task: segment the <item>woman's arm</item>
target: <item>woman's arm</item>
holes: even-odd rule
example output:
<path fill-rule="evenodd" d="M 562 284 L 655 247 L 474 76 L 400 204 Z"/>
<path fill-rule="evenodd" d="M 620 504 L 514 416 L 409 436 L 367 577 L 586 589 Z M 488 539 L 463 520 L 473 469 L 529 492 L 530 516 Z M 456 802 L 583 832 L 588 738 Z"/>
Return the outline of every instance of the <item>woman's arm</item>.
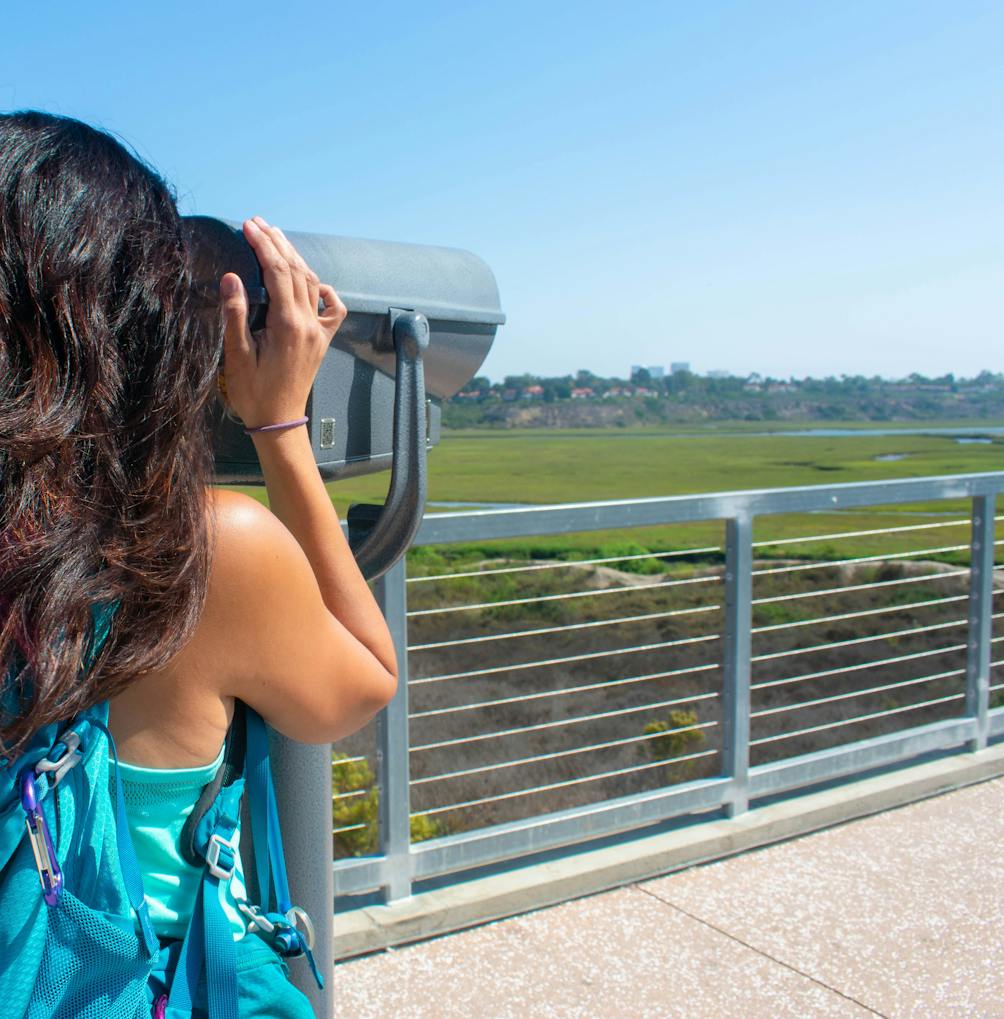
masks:
<path fill-rule="evenodd" d="M 269 496 L 271 513 L 246 496 L 216 494 L 217 545 L 209 599 L 222 624 L 228 615 L 240 645 L 231 663 L 240 661 L 240 669 L 223 668 L 233 689 L 221 691 L 241 697 L 286 735 L 314 743 L 339 738 L 359 727 L 394 694 L 397 670 L 393 645 L 383 617 L 355 563 L 318 470 L 305 428 L 253 433 Z M 302 418 L 317 370 L 346 312 L 334 289 L 321 283 L 280 231 L 257 218 L 244 224 L 245 236 L 256 252 L 271 299 L 265 331 L 253 338 L 247 329 L 247 300 L 238 276 L 227 274 L 221 281 L 225 327 L 225 386 L 228 402 L 250 428 Z M 318 315 L 318 301 L 323 298 L 325 311 Z"/>
<path fill-rule="evenodd" d="M 256 709 L 274 727 L 291 738 L 312 744 L 338 740 L 359 729 L 390 700 L 396 690 L 396 668 L 387 628 L 352 560 L 341 572 L 328 546 L 318 545 L 318 556 L 333 588 L 349 587 L 357 577 L 372 611 L 349 606 L 347 621 L 329 609 L 312 565 L 297 539 L 279 518 L 255 500 L 238 492 L 213 490 L 216 542 L 206 604 L 196 639 L 183 653 L 220 695 L 238 697 Z M 336 594 L 336 606 L 347 600 Z"/>
<path fill-rule="evenodd" d="M 257 434 L 254 441 L 264 476 L 271 510 L 295 538 L 309 562 L 325 605 L 344 627 L 364 644 L 388 671 L 396 676 L 396 660 L 393 645 L 381 612 L 356 565 L 333 505 L 319 473 L 305 428 L 285 432 Z"/>

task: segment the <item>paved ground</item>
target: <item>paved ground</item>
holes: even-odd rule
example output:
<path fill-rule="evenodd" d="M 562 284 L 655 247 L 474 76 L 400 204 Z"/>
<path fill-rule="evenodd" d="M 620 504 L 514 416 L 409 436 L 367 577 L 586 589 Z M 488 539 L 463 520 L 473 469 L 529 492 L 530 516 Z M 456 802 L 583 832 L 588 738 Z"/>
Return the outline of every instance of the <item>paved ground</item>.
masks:
<path fill-rule="evenodd" d="M 1004 779 L 998 779 L 741 856 L 428 941 L 343 963 L 336 968 L 336 1015 L 356 1019 L 580 1017 L 743 1017 L 1004 1017 Z"/>

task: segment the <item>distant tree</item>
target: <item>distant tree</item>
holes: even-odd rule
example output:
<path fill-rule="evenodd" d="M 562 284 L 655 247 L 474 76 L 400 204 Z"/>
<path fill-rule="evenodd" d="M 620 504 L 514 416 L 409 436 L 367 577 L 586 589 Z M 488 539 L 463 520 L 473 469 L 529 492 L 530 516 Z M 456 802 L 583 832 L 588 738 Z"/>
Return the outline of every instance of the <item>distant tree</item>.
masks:
<path fill-rule="evenodd" d="M 666 391 L 675 395 L 681 394 L 700 388 L 700 384 L 704 381 L 688 370 L 676 371 L 672 373 L 664 379 L 664 383 Z"/>
<path fill-rule="evenodd" d="M 539 381 L 544 391 L 544 399 L 547 403 L 556 400 L 561 400 L 570 399 L 573 386 L 571 377 L 564 377 L 546 378 Z"/>

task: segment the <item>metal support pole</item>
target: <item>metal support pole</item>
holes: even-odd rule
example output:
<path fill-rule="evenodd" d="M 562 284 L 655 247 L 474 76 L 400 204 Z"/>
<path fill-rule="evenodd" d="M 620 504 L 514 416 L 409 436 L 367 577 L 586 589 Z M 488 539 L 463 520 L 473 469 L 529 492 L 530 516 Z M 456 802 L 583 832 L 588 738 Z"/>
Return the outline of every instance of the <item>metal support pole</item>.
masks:
<path fill-rule="evenodd" d="M 995 521 L 995 496 L 975 496 L 973 500 L 971 537 L 971 566 L 969 600 L 969 623 L 966 677 L 966 714 L 976 720 L 976 736 L 967 745 L 972 752 L 984 749 L 987 744 L 989 728 L 989 694 L 992 628 Z"/>
<path fill-rule="evenodd" d="M 395 696 L 377 718 L 378 758 L 380 851 L 385 860 L 383 896 L 387 902 L 411 896 L 410 813 L 410 785 L 408 705 L 407 617 L 406 572 L 405 559 L 401 558 L 375 582 L 374 592 L 383 612 L 394 643 L 398 666 L 398 684 Z"/>
<path fill-rule="evenodd" d="M 295 742 L 271 732 L 270 749 L 292 901 L 306 910 L 315 926 L 314 958 L 325 983 L 324 990 L 318 989 L 305 958 L 290 960 L 290 975 L 293 982 L 309 999 L 316 1016 L 326 1019 L 334 1014 L 333 930 L 334 887 L 332 825 L 332 757 L 330 744 L 308 745 Z"/>
<path fill-rule="evenodd" d="M 725 617 L 723 679 L 723 772 L 732 779 L 731 795 L 725 809 L 730 817 L 747 811 L 749 800 L 748 782 L 750 726 L 750 667 L 752 632 L 752 519 L 746 515 L 726 520 Z"/>

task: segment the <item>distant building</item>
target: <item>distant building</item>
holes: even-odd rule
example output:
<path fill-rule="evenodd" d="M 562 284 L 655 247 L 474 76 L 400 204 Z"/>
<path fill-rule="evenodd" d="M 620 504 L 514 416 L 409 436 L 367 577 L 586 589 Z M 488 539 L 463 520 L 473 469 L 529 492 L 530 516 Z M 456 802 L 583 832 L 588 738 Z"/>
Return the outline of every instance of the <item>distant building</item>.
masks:
<path fill-rule="evenodd" d="M 538 384 L 527 386 L 522 389 L 522 397 L 525 399 L 542 399 L 544 395 L 544 390 L 542 386 Z"/>
<path fill-rule="evenodd" d="M 593 389 L 588 387 L 581 387 L 571 389 L 571 399 L 586 399 L 591 398 L 595 395 Z"/>
<path fill-rule="evenodd" d="M 647 373 L 650 379 L 655 380 L 660 380 L 664 378 L 666 373 L 663 365 L 652 365 L 648 366 L 636 365 L 631 365 L 631 379 L 633 380 L 642 373 Z"/>
<path fill-rule="evenodd" d="M 685 372 L 690 372 L 690 362 L 673 362 L 670 367 L 671 373 L 674 374 Z"/>

